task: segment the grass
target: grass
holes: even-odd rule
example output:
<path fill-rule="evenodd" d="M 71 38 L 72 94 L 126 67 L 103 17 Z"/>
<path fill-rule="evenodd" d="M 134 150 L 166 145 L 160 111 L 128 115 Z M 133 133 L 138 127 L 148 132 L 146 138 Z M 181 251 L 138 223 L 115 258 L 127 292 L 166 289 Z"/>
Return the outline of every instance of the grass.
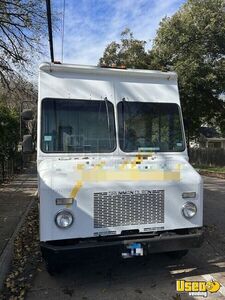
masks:
<path fill-rule="evenodd" d="M 219 167 L 203 166 L 194 166 L 195 168 L 196 169 L 204 171 L 223 173 L 225 173 L 225 167 Z"/>

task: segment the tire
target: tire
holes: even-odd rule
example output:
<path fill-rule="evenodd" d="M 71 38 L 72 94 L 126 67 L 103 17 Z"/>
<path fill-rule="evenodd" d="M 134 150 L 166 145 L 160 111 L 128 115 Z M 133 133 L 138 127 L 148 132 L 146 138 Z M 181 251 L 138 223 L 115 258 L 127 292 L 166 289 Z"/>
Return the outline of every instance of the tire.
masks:
<path fill-rule="evenodd" d="M 187 255 L 188 251 L 189 250 L 180 250 L 176 251 L 173 251 L 165 253 L 172 259 L 178 259 L 178 260 L 182 258 L 186 255 Z"/>

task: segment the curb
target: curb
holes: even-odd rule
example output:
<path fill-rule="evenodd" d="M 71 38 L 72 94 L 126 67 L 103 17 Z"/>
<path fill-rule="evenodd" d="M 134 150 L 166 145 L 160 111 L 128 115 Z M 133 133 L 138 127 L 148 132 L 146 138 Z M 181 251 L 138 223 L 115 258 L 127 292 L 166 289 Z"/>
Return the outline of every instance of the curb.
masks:
<path fill-rule="evenodd" d="M 225 179 L 225 173 L 223 173 L 211 171 L 198 170 L 199 174 L 205 176 L 212 177 L 216 178 Z"/>
<path fill-rule="evenodd" d="M 4 249 L 0 257 L 0 291 L 3 287 L 5 278 L 10 269 L 11 264 L 13 256 L 14 246 L 14 241 L 19 231 L 25 220 L 25 219 L 29 212 L 31 208 L 37 199 L 37 196 L 34 194 L 32 199 L 29 204 L 21 218 L 21 219 L 17 225 L 16 229 L 15 230 Z"/>

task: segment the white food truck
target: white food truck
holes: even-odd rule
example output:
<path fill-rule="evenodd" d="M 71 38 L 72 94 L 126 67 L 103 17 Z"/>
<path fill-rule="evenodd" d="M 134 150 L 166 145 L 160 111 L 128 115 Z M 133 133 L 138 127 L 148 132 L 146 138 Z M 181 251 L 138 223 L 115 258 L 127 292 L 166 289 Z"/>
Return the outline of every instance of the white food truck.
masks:
<path fill-rule="evenodd" d="M 39 180 L 40 214 L 40 237 L 42 254 L 50 271 L 55 268 L 60 256 L 80 255 L 79 253 L 90 253 L 94 250 L 105 252 L 111 249 L 124 257 L 138 256 L 159 252 L 169 252 L 178 256 L 184 255 L 187 249 L 200 246 L 203 240 L 203 193 L 201 177 L 189 163 L 185 139 L 176 73 L 145 70 L 106 68 L 79 65 L 44 63 L 40 65 L 39 80 L 38 123 L 37 161 Z"/>

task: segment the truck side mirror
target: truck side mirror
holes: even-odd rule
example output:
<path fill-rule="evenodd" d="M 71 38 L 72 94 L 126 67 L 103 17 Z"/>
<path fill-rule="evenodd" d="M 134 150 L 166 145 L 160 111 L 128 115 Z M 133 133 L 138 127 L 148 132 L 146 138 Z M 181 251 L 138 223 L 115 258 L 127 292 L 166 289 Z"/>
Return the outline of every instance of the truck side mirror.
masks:
<path fill-rule="evenodd" d="M 25 153 L 32 153 L 33 151 L 33 143 L 32 136 L 30 135 L 24 135 L 23 137 L 22 148 L 22 152 Z"/>
<path fill-rule="evenodd" d="M 33 119 L 33 111 L 30 109 L 24 109 L 21 114 L 21 118 L 26 121 L 29 121 Z"/>

